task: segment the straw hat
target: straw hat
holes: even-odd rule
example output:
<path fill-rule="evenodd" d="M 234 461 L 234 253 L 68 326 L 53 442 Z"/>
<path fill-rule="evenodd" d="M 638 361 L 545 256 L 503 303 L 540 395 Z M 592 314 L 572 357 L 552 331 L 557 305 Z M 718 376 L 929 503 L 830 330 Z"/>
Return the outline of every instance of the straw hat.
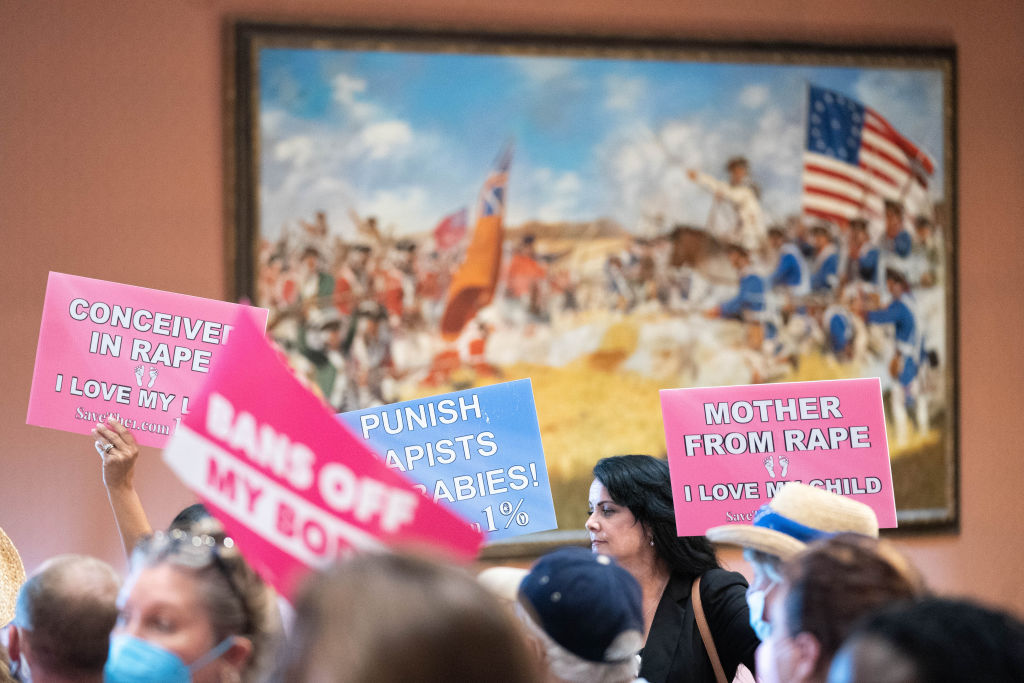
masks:
<path fill-rule="evenodd" d="M 841 532 L 851 532 L 873 537 L 878 537 L 878 523 L 874 511 L 868 506 L 855 500 L 798 482 L 790 482 L 781 488 L 770 502 L 758 511 L 752 524 L 736 524 L 713 527 L 706 532 L 707 538 L 716 543 L 735 545 L 760 551 L 787 560 L 803 550 L 811 541 Z"/>
<path fill-rule="evenodd" d="M 0 528 L 0 626 L 5 626 L 14 618 L 17 599 L 20 588 L 26 579 L 26 573 L 18 551 L 8 536 Z"/>

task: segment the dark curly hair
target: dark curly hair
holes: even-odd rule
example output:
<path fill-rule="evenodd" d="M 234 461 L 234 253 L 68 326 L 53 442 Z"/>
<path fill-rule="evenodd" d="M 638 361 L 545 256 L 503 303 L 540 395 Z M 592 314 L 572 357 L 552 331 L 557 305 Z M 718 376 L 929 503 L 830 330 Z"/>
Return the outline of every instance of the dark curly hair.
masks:
<path fill-rule="evenodd" d="M 593 476 L 603 484 L 616 504 L 626 506 L 652 538 L 657 555 L 667 563 L 671 571 L 693 579 L 709 570 L 720 566 L 712 545 L 704 536 L 678 536 L 677 532 L 668 464 L 663 460 L 647 455 L 619 455 L 600 459 L 593 469 Z"/>

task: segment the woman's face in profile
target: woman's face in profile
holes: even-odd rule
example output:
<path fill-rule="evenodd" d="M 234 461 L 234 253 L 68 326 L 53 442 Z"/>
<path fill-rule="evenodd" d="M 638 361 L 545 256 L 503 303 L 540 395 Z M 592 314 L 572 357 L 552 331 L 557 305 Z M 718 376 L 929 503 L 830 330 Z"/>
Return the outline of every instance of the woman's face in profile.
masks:
<path fill-rule="evenodd" d="M 590 535 L 592 552 L 610 556 L 620 562 L 654 551 L 644 530 L 628 507 L 615 503 L 603 483 L 595 479 L 590 488 L 588 504 L 589 516 L 585 525 Z"/>

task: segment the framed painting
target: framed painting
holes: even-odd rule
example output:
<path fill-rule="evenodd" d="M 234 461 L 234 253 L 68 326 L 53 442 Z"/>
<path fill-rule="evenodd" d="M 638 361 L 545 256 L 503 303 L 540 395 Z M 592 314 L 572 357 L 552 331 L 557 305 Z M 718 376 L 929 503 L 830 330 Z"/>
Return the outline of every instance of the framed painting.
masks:
<path fill-rule="evenodd" d="M 517 378 L 531 377 L 560 530 L 512 545 L 529 551 L 550 540 L 581 539 L 592 465 L 602 456 L 625 453 L 665 454 L 658 389 L 873 376 L 881 379 L 900 527 L 957 527 L 957 398 L 955 50 L 949 49 L 698 43 L 666 40 L 433 32 L 240 23 L 232 26 L 229 89 L 230 268 L 234 293 L 270 309 L 269 332 L 338 412 Z"/>

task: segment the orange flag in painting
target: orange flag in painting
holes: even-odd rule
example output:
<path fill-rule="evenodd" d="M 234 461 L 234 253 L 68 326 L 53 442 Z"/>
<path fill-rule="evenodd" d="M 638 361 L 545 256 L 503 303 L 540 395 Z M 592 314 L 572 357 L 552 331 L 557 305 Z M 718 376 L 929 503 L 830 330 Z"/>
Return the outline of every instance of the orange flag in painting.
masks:
<path fill-rule="evenodd" d="M 504 233 L 503 226 L 508 175 L 513 149 L 509 143 L 502 152 L 481 190 L 473 235 L 463 261 L 453 276 L 440 326 L 442 337 L 448 341 L 455 339 L 477 312 L 492 300 L 500 272 Z"/>

